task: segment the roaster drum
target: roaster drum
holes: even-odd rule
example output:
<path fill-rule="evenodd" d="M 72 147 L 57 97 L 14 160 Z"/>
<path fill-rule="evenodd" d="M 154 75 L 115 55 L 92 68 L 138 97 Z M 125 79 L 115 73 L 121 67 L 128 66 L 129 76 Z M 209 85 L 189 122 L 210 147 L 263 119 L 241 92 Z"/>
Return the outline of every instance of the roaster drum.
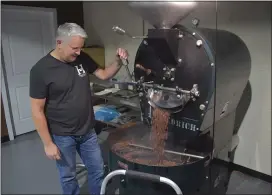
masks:
<path fill-rule="evenodd" d="M 170 131 L 165 144 L 165 148 L 163 156 L 159 159 L 157 153 L 153 150 L 150 138 L 150 128 L 145 125 L 138 125 L 124 129 L 118 129 L 113 132 L 111 132 L 108 138 L 108 142 L 110 147 L 109 166 L 110 170 L 123 169 L 132 170 L 155 174 L 171 179 L 179 185 L 183 191 L 189 191 L 195 189 L 202 184 L 208 174 L 206 168 L 210 161 L 213 148 L 212 145 L 213 142 L 211 137 L 207 135 L 197 137 L 187 140 L 182 143 L 173 141 L 173 137 Z M 156 183 L 149 182 L 130 179 L 125 179 L 121 181 L 125 193 L 133 194 L 142 193 L 138 190 L 145 189 L 148 194 L 153 193 L 160 194 L 163 190 L 164 194 L 168 189 L 170 193 L 174 193 L 172 189 L 166 186 Z"/>

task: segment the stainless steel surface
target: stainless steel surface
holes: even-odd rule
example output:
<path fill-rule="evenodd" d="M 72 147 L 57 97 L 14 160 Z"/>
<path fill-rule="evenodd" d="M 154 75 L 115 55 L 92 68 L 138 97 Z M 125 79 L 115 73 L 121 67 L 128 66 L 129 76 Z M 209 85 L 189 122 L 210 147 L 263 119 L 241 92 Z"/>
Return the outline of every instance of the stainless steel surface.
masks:
<path fill-rule="evenodd" d="M 163 177 L 160 177 L 160 182 L 163 183 L 164 183 L 172 187 L 175 191 L 177 195 L 182 195 L 183 194 L 181 190 L 176 183 L 175 183 L 171 180 L 167 178 Z"/>
<path fill-rule="evenodd" d="M 192 23 L 196 28 L 199 24 L 199 19 L 195 18 L 192 20 Z"/>
<path fill-rule="evenodd" d="M 113 171 L 106 176 L 103 181 L 101 186 L 100 195 L 104 195 L 106 191 L 106 188 L 108 183 L 111 178 L 117 175 L 124 175 L 126 174 L 126 170 L 116 170 L 114 171 Z"/>
<path fill-rule="evenodd" d="M 134 84 L 142 87 L 143 89 L 147 94 L 146 95 L 148 99 L 149 103 L 152 107 L 157 107 L 162 108 L 167 110 L 171 113 L 175 113 L 181 111 L 182 109 L 189 100 L 195 101 L 197 97 L 201 96 L 200 95 L 197 84 L 194 84 L 191 90 L 184 90 L 178 87 L 174 88 L 159 86 L 161 85 L 156 85 L 152 84 L 152 81 L 148 83 L 149 82 L 144 82 L 146 83 L 132 81 L 131 84 Z M 139 95 L 141 97 L 144 95 L 143 92 L 140 92 Z"/>
<path fill-rule="evenodd" d="M 197 2 L 193 1 L 171 2 L 170 1 L 166 2 L 146 2 L 141 1 L 137 2 L 129 2 L 128 4 L 131 9 L 137 13 L 142 16 L 143 19 L 147 21 L 156 28 L 160 28 L 169 29 L 171 28 L 181 20 L 184 18 L 193 11 L 197 4 Z"/>
<path fill-rule="evenodd" d="M 168 153 L 175 154 L 183 156 L 187 156 L 200 159 L 202 159 L 205 157 L 196 155 L 186 153 L 182 153 L 168 150 L 164 150 L 164 152 Z M 141 145 L 135 144 L 129 144 L 129 145 L 137 147 L 146 149 L 153 150 L 153 148 Z"/>
<path fill-rule="evenodd" d="M 200 110 L 203 110 L 207 107 L 203 104 L 200 105 Z"/>
<path fill-rule="evenodd" d="M 83 172 L 83 171 L 87 171 L 87 169 L 84 164 L 80 163 L 77 163 L 76 166 L 77 170 L 76 173 L 77 175 Z"/>
<path fill-rule="evenodd" d="M 85 168 L 85 165 L 81 163 L 77 163 L 76 166 L 77 167 L 81 168 Z"/>
<path fill-rule="evenodd" d="M 122 28 L 118 26 L 113 26 L 112 29 L 113 31 L 120 35 L 125 35 L 133 39 L 143 39 L 147 37 L 145 36 L 133 36 L 129 33 L 127 32 Z"/>
<path fill-rule="evenodd" d="M 113 31 L 121 35 L 126 35 L 127 34 L 126 31 L 118 26 L 113 26 L 112 29 Z"/>
<path fill-rule="evenodd" d="M 203 45 L 202 40 L 197 40 L 196 44 L 198 47 L 202 45 L 202 43 Z"/>
<path fill-rule="evenodd" d="M 166 67 L 163 68 L 164 74 L 163 78 L 164 77 L 166 79 L 173 81 L 175 80 L 175 70 L 177 69 L 173 68 L 170 68 L 166 66 Z"/>
<path fill-rule="evenodd" d="M 154 89 L 149 89 L 148 92 L 148 97 L 153 104 L 154 104 L 158 107 L 166 109 L 171 109 L 183 106 L 187 103 L 188 99 L 187 97 L 186 99 L 186 95 L 181 95 L 180 99 L 175 92 L 170 92 L 161 90 L 157 91 L 153 90 Z"/>
<path fill-rule="evenodd" d="M 180 92 L 186 94 L 191 94 L 191 91 L 187 90 L 183 90 L 179 88 L 175 88 L 165 87 L 158 85 L 146 83 L 143 83 L 143 86 L 149 88 L 158 89 L 171 92 Z"/>
<path fill-rule="evenodd" d="M 193 94 L 195 97 L 199 97 L 200 95 L 200 93 L 198 89 L 198 84 L 194 84 L 192 90 L 190 91 L 192 95 Z"/>
<path fill-rule="evenodd" d="M 104 179 L 101 186 L 100 195 L 104 195 L 105 194 L 107 185 L 110 180 L 114 177 L 118 175 L 126 175 L 127 170 L 117 169 L 119 170 L 115 170 L 109 173 Z M 159 182 L 164 183 L 172 187 L 176 193 L 178 195 L 182 195 L 182 191 L 181 190 L 176 183 L 169 179 L 164 177 L 160 177 L 159 180 Z"/>

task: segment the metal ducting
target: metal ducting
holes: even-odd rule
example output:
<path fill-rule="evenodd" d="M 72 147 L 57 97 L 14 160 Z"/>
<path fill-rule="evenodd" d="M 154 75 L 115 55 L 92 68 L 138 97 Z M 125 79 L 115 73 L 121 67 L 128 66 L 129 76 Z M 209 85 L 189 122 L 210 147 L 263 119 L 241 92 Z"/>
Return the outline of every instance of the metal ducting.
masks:
<path fill-rule="evenodd" d="M 138 1 L 140 2 L 132 2 L 128 3 L 128 4 L 131 9 L 131 10 L 140 15 L 143 19 L 147 21 L 156 28 L 170 29 L 171 28 L 180 21 L 193 11 L 197 5 L 197 2 L 193 1 L 179 1 L 175 2 L 173 1 L 159 2 L 155 2 L 149 1 L 151 2 Z"/>

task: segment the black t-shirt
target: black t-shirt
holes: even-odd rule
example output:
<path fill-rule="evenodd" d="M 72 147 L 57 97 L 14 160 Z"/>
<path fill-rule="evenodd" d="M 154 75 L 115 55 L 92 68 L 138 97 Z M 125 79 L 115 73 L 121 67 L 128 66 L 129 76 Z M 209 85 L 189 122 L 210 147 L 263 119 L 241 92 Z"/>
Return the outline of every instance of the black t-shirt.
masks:
<path fill-rule="evenodd" d="M 78 136 L 83 135 L 91 131 L 95 124 L 93 108 L 91 97 L 89 74 L 91 74 L 99 67 L 86 53 L 82 52 L 73 63 L 64 63 L 51 56 L 50 53 L 37 62 L 32 68 L 30 72 L 30 97 L 38 99 L 46 98 L 45 113 L 50 133 L 57 135 L 76 135 Z"/>

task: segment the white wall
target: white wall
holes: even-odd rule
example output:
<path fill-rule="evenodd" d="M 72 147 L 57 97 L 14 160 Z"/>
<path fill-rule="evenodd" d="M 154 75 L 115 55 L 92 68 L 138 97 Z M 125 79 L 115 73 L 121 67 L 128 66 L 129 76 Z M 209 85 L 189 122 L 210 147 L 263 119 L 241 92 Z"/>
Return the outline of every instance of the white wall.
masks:
<path fill-rule="evenodd" d="M 239 131 L 240 143 L 235 154 L 234 163 L 241 165 L 266 174 L 271 175 L 271 14 L 269 2 L 220 2 L 218 5 L 218 28 L 230 31 L 238 35 L 247 45 L 251 54 L 252 62 L 252 67 L 250 79 L 252 94 L 252 99 L 248 110 Z M 117 35 L 110 30 L 113 25 L 117 24 L 135 35 L 142 35 L 143 28 L 141 18 L 128 9 L 125 2 L 84 2 L 84 17 L 85 27 L 91 38 L 88 42 L 95 44 L 99 43 L 105 46 L 106 50 L 106 64 L 113 58 L 117 47 L 124 47 L 131 53 L 130 61 L 133 62 L 140 40 L 132 40 L 123 36 Z M 195 17 L 200 19 L 200 27 L 215 28 L 216 17 L 215 12 L 215 2 L 202 2 L 196 10 L 183 21 L 179 23 L 186 25 L 191 25 L 191 20 Z M 123 71 L 116 76 L 122 78 Z M 146 32 L 149 25 L 146 22 Z"/>

